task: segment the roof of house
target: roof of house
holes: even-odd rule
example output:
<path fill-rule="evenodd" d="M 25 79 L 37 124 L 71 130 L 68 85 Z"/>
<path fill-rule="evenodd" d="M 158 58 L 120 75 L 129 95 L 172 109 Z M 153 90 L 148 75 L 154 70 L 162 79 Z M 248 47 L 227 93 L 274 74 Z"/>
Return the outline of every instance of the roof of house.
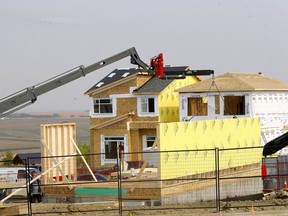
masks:
<path fill-rule="evenodd" d="M 101 88 L 105 86 L 107 86 L 112 83 L 118 82 L 119 80 L 123 80 L 127 79 L 133 75 L 139 74 L 140 73 L 147 74 L 146 70 L 134 68 L 127 68 L 125 69 L 116 69 L 114 70 L 105 77 L 98 82 L 88 90 L 84 93 L 87 94 Z M 172 79 L 160 79 L 156 77 L 152 77 L 151 79 L 142 86 L 133 92 L 136 92 L 134 93 L 153 92 L 159 92 L 161 91 L 174 80 Z M 169 66 L 165 66 L 164 69 L 165 73 L 178 72 L 186 71 L 189 67 L 187 66 L 175 66 L 177 67 Z"/>
<path fill-rule="evenodd" d="M 153 77 L 150 79 L 144 84 L 138 88 L 133 91 L 133 93 L 137 94 L 144 93 L 156 93 L 160 92 L 168 86 L 173 80 L 171 79 L 161 79 L 157 77 Z"/>
<path fill-rule="evenodd" d="M 255 74 L 247 73 L 226 73 L 214 78 L 210 78 L 194 84 L 192 84 L 176 90 L 178 92 L 182 93 L 189 92 L 193 93 L 208 92 L 233 92 L 256 91 L 288 91 L 288 83 L 276 80 L 265 76 L 260 73 Z"/>
<path fill-rule="evenodd" d="M 20 153 L 16 155 L 12 161 L 13 161 L 13 164 L 25 164 L 28 159 L 29 159 L 31 165 L 34 164 L 34 165 L 42 163 L 41 162 L 41 154 L 39 153 Z"/>
<path fill-rule="evenodd" d="M 152 77 L 144 84 L 138 88 L 133 91 L 133 93 L 137 94 L 152 93 L 158 93 L 165 89 L 173 80 L 174 79 L 161 79 L 155 76 L 153 77 Z M 178 72 L 182 72 L 186 70 L 187 70 L 188 66 L 176 66 L 178 67 L 166 66 L 168 67 L 164 67 L 164 73 Z"/>
<path fill-rule="evenodd" d="M 131 76 L 132 75 L 134 75 L 140 72 L 146 72 L 142 69 L 132 68 L 126 68 L 124 69 L 116 69 L 114 70 L 105 77 L 98 82 L 88 90 L 84 93 L 86 94 L 92 91 L 108 85 L 119 80 L 124 79 Z"/>

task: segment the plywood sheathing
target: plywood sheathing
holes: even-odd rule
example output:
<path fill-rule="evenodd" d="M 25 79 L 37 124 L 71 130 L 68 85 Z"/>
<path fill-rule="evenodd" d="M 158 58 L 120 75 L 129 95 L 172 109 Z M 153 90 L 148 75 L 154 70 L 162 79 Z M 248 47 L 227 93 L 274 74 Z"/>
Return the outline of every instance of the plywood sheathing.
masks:
<path fill-rule="evenodd" d="M 11 206 L 12 205 L 8 206 L 4 206 L 0 207 L 0 215 L 4 216 L 8 216 L 23 215 L 28 215 L 28 209 L 27 204 L 23 205 L 24 204 L 18 204 Z"/>
<path fill-rule="evenodd" d="M 146 180 L 136 186 L 134 190 L 131 190 L 131 186 L 135 181 L 135 177 L 128 180 L 122 181 L 121 185 L 122 187 L 122 199 L 129 199 L 140 200 L 147 199 L 162 198 L 205 189 L 208 187 L 215 187 L 215 173 L 211 172 L 207 173 L 190 176 L 184 176 L 178 179 L 165 181 L 161 184 L 160 181 L 152 181 L 156 179 L 149 177 L 149 173 L 146 173 L 141 180 Z M 118 199 L 118 182 L 85 183 L 83 181 L 80 185 L 76 185 L 71 191 L 63 185 L 55 186 L 48 186 L 44 187 L 44 192 L 46 196 L 54 196 L 85 197 L 98 197 L 104 199 Z M 221 178 L 227 178 L 220 181 L 221 185 L 234 183 L 235 182 L 245 181 L 246 178 L 240 178 L 244 176 L 246 177 L 261 176 L 261 165 L 259 163 L 237 167 L 233 169 L 225 169 L 220 171 Z M 194 178 L 198 180 L 190 180 Z M 209 178 L 211 179 L 204 179 Z"/>
<path fill-rule="evenodd" d="M 195 92 L 193 93 L 200 92 L 229 92 L 262 91 L 288 91 L 288 83 L 272 79 L 272 78 L 264 76 L 263 74 L 239 73 L 225 73 L 225 74 L 218 76 L 214 78 L 210 78 L 195 84 L 189 85 L 179 89 L 176 91 L 181 93 L 188 92 Z"/>
<path fill-rule="evenodd" d="M 145 121 L 132 121 L 134 122 L 129 122 L 128 124 L 129 130 L 145 129 L 150 129 L 152 128 L 156 130 L 157 125 L 158 127 L 159 122 L 157 121 L 147 121 L 149 122 Z"/>
<path fill-rule="evenodd" d="M 198 179 L 196 180 L 185 180 L 185 178 L 176 180 L 172 180 L 167 182 L 163 182 L 161 190 L 161 197 L 164 197 L 176 195 L 193 191 L 203 190 L 209 187 L 215 187 L 215 179 L 216 177 L 214 172 L 211 172 L 204 176 L 201 174 L 191 176 L 187 176 L 188 179 Z M 220 183 L 221 185 L 230 184 L 236 182 L 246 181 L 250 177 L 261 176 L 261 164 L 259 163 L 238 167 L 234 169 L 225 169 L 220 171 L 221 178 L 228 178 L 226 179 L 221 179 Z M 243 179 L 243 176 L 248 177 Z"/>
<path fill-rule="evenodd" d="M 91 129 L 98 129 L 103 128 L 116 123 L 123 120 L 128 119 L 135 115 L 133 112 L 131 113 L 127 113 L 113 118 L 101 123 L 90 128 Z"/>

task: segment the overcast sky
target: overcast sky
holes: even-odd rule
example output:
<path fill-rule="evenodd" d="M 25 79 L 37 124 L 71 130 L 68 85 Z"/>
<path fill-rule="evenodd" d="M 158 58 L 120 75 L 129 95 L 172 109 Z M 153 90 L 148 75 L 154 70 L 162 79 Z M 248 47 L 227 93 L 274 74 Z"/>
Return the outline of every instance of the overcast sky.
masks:
<path fill-rule="evenodd" d="M 32 86 L 77 66 L 82 65 L 87 66 L 134 46 L 143 61 L 148 63 L 153 56 L 163 51 L 165 64 L 174 65 L 188 65 L 194 69 L 214 69 L 217 76 L 227 72 L 260 72 L 272 78 L 288 82 L 288 0 L 282 0 L 192 0 L 147 0 L 143 1 L 127 0 L 44 0 L 0 0 L 0 24 L 1 28 L 0 41 L 0 68 L 1 72 L 0 85 L 0 99 L 25 88 Z M 121 67 L 136 67 L 130 64 L 130 58 L 120 61 L 43 95 L 39 96 L 37 102 L 21 111 L 83 111 L 89 109 L 89 98 L 84 93 L 112 70 Z"/>

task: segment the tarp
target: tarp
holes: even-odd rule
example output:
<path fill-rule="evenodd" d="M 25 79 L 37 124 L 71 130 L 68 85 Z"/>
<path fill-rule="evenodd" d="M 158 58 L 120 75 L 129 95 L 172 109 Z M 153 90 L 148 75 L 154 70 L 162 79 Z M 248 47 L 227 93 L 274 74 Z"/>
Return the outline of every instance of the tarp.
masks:
<path fill-rule="evenodd" d="M 262 155 L 266 157 L 266 156 L 271 155 L 275 153 L 288 145 L 288 132 L 287 132 L 282 135 L 272 140 L 265 144 L 265 145 L 263 149 Z"/>

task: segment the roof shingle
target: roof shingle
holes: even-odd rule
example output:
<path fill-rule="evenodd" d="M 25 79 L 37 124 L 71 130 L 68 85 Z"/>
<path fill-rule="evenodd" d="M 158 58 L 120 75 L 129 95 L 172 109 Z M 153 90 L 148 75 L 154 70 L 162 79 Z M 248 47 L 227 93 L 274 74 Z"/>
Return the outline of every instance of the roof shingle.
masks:
<path fill-rule="evenodd" d="M 105 77 L 99 81 L 93 86 L 88 90 L 85 93 L 86 95 L 87 93 L 100 88 L 104 86 L 108 85 L 114 82 L 125 78 L 140 72 L 146 72 L 142 69 L 130 68 L 126 69 L 116 69 L 114 70 Z"/>

